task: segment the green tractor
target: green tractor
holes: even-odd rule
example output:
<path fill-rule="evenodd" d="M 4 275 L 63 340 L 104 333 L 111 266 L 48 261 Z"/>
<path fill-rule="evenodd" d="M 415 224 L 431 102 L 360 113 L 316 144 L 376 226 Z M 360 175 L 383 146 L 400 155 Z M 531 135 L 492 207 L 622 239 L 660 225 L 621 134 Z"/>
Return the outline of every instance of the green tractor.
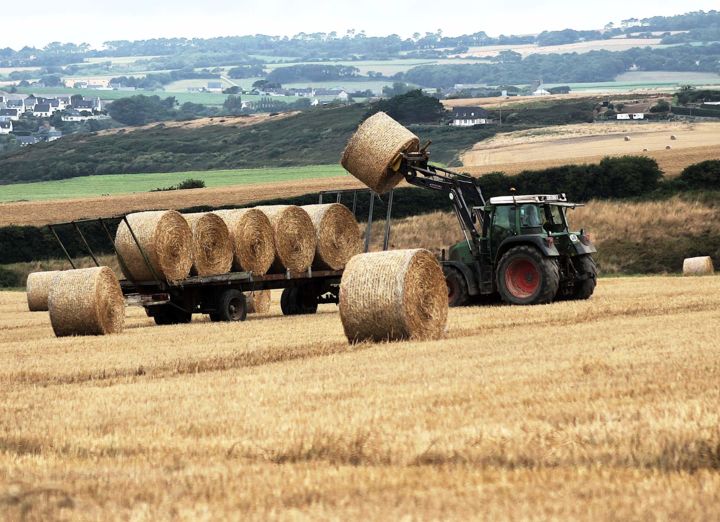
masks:
<path fill-rule="evenodd" d="M 561 299 L 589 299 L 596 285 L 597 271 L 592 255 L 597 251 L 583 230 L 571 231 L 565 211 L 581 205 L 568 202 L 564 194 L 552 195 L 513 195 L 490 198 L 486 203 L 476 178 L 429 164 L 425 146 L 420 152 L 403 154 L 398 169 L 410 184 L 445 193 L 450 200 L 460 224 L 465 240 L 450 247 L 447 258 L 444 251 L 442 262 L 447 284 L 450 306 L 464 306 L 484 296 L 498 296 L 508 303 L 521 305 L 542 304 Z"/>

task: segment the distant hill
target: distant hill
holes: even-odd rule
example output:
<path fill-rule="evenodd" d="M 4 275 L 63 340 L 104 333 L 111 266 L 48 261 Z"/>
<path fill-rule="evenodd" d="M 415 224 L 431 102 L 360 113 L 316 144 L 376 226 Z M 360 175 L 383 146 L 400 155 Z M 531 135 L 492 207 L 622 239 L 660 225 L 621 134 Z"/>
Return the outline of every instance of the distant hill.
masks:
<path fill-rule="evenodd" d="M 206 121 L 207 125 L 158 125 L 132 130 L 70 135 L 54 142 L 29 146 L 0 158 L 0 184 L 55 180 L 102 174 L 118 174 L 268 167 L 299 166 L 337 163 L 348 140 L 368 110 L 368 106 L 358 104 L 345 107 L 317 109 L 282 118 L 273 118 L 251 125 L 230 125 Z M 452 164 L 461 151 L 494 134 L 494 129 L 463 129 L 444 126 L 412 127 L 421 138 L 433 141 L 432 152 L 434 161 Z"/>

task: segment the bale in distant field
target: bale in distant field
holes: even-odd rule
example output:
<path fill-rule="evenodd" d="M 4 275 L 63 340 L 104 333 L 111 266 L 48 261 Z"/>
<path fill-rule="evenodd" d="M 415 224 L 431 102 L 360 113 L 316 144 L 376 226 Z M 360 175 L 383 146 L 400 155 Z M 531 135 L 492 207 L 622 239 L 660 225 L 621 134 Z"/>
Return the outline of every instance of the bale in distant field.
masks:
<path fill-rule="evenodd" d="M 676 135 L 671 135 L 670 138 L 672 140 L 677 140 L 677 139 Z"/>
<path fill-rule="evenodd" d="M 271 303 L 271 290 L 256 290 L 251 292 L 247 292 L 246 295 L 247 313 L 255 313 L 264 314 L 269 312 Z"/>
<path fill-rule="evenodd" d="M 125 314 L 125 301 L 117 278 L 110 267 L 103 266 L 84 269 L 62 271 L 54 278 L 52 288 L 48 297 L 50 321 L 56 336 L 89 335 L 102 335 L 121 332 L 124 326 Z"/>
<path fill-rule="evenodd" d="M 184 214 L 184 216 L 190 226 L 193 236 L 193 263 L 191 273 L 201 276 L 219 275 L 229 272 L 232 266 L 233 258 L 233 246 L 228 228 L 224 220 L 219 216 L 211 212 L 205 213 Z"/>
<path fill-rule="evenodd" d="M 317 243 L 313 267 L 319 269 L 326 269 L 341 270 L 351 258 L 362 251 L 362 238 L 358 224 L 352 212 L 343 205 L 338 203 L 327 204 L 307 205 L 302 207 L 308 214 L 313 222 Z"/>
<path fill-rule="evenodd" d="M 349 141 L 341 157 L 341 165 L 354 176 L 378 193 L 383 193 L 393 188 L 402 179 L 402 175 L 394 171 L 392 167 L 402 152 L 418 151 L 419 145 L 419 140 L 417 136 L 383 112 L 378 112 L 363 122 Z"/>
<path fill-rule="evenodd" d="M 668 145 L 664 148 L 667 150 L 671 150 L 671 147 L 672 146 Z"/>
<path fill-rule="evenodd" d="M 683 275 L 710 275 L 714 273 L 714 268 L 712 260 L 708 255 L 703 257 L 685 258 L 683 264 Z"/>
<path fill-rule="evenodd" d="M 448 311 L 448 291 L 440 264 L 431 253 L 423 249 L 413 249 L 360 254 L 353 257 L 346 266 L 340 285 L 339 310 L 345 333 L 350 343 L 366 340 L 433 339 L 441 337 L 445 330 Z"/>
<path fill-rule="evenodd" d="M 28 275 L 26 285 L 26 294 L 29 311 L 33 312 L 40 311 L 48 311 L 48 298 L 53 278 L 61 271 L 46 271 L 42 272 L 33 272 Z"/>
<path fill-rule="evenodd" d="M 625 140 L 626 142 L 631 140 L 630 136 L 625 136 L 624 138 L 624 142 Z"/>
<path fill-rule="evenodd" d="M 239 209 L 237 210 L 222 210 L 213 212 L 224 220 L 228 227 L 233 245 L 234 255 L 233 268 L 238 271 L 248 271 L 258 275 L 263 275 L 269 270 L 275 258 L 275 248 L 273 227 L 269 219 L 262 211 L 255 209 Z"/>
<path fill-rule="evenodd" d="M 295 273 L 306 271 L 311 265 L 315 256 L 316 246 L 316 241 L 313 223 L 307 212 L 300 207 L 293 205 L 270 206 L 256 207 L 267 216 L 272 224 L 276 255 L 273 267 L 274 271 L 283 271 L 287 269 Z"/>
<path fill-rule="evenodd" d="M 127 219 L 139 242 L 158 276 L 169 281 L 177 281 L 185 278 L 189 275 L 193 261 L 193 239 L 190 227 L 184 217 L 178 212 L 170 210 L 168 211 L 153 211 L 128 214 Z M 115 247 L 122 257 L 121 268 L 126 277 L 133 280 L 146 281 L 155 279 L 146 263 L 126 224 L 121 222 L 115 237 Z"/>

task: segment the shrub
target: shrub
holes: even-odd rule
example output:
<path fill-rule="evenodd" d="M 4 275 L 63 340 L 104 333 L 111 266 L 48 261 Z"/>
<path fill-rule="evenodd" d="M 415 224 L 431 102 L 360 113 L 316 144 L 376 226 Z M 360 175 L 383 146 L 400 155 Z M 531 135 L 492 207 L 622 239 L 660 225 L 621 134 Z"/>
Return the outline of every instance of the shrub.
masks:
<path fill-rule="evenodd" d="M 711 189 L 716 190 L 720 189 L 720 160 L 709 160 L 688 166 L 684 169 L 679 177 L 679 182 L 683 184 L 685 188 L 694 189 Z"/>
<path fill-rule="evenodd" d="M 206 184 L 203 180 L 189 178 L 177 184 L 172 186 L 153 189 L 150 191 L 153 192 L 164 191 L 181 190 L 199 188 L 205 188 Z"/>

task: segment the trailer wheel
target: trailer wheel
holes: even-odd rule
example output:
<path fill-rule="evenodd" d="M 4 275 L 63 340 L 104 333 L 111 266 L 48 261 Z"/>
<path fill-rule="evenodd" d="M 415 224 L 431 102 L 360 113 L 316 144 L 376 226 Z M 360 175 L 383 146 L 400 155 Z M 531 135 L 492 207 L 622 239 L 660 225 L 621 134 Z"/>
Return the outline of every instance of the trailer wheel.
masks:
<path fill-rule="evenodd" d="M 210 313 L 210 319 L 215 322 L 221 321 L 226 322 L 245 321 L 247 314 L 247 308 L 245 296 L 240 290 L 230 289 L 223 292 L 218 299 L 216 312 Z"/>
<path fill-rule="evenodd" d="M 281 298 L 281 309 L 284 315 L 300 315 L 313 314 L 317 312 L 318 304 L 316 296 L 309 288 L 297 287 L 291 287 L 283 290 Z"/>
<path fill-rule="evenodd" d="M 166 325 L 185 324 L 190 323 L 192 319 L 192 315 L 191 313 L 172 305 L 168 304 L 167 305 L 157 306 L 150 308 L 146 308 L 146 313 L 152 317 L 157 325 Z"/>

